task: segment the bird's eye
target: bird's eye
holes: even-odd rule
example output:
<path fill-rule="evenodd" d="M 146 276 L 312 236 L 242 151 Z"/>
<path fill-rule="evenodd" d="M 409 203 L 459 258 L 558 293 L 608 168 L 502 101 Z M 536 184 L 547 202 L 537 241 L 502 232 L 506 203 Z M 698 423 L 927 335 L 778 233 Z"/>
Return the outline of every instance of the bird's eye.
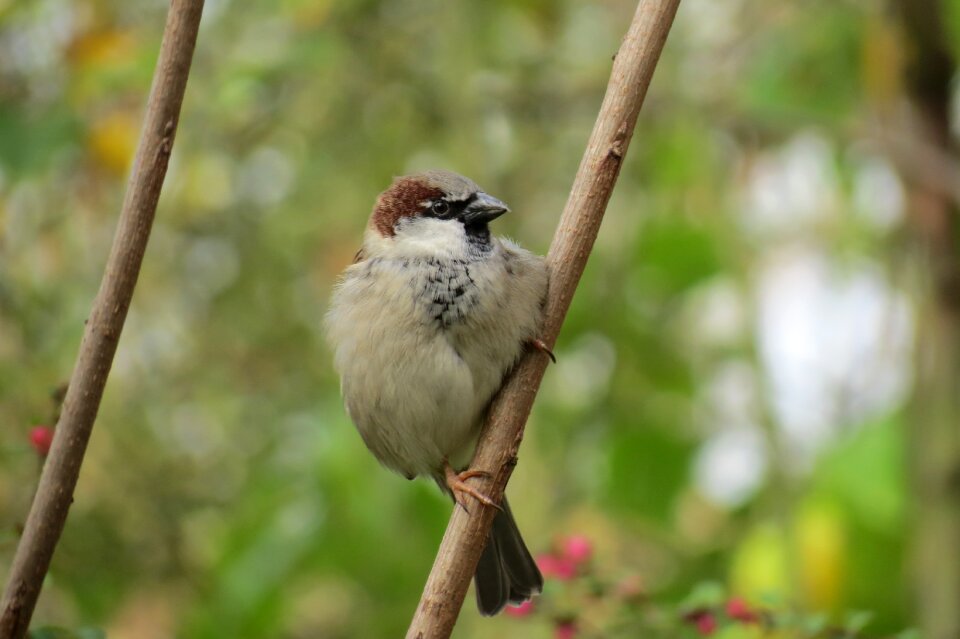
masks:
<path fill-rule="evenodd" d="M 449 205 L 446 201 L 442 200 L 437 200 L 432 204 L 431 209 L 432 213 L 436 215 L 442 215 L 446 214 L 449 210 Z"/>

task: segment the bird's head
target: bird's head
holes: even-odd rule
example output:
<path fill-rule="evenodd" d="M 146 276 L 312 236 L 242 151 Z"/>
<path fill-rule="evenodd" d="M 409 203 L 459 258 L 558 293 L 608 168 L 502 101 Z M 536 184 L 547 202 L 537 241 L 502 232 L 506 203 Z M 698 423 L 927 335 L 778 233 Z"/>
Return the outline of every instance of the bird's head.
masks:
<path fill-rule="evenodd" d="M 489 238 L 488 223 L 509 210 L 506 204 L 485 192 L 474 182 L 451 171 L 432 170 L 421 173 L 397 178 L 378 198 L 370 219 L 368 235 L 389 243 L 405 242 L 424 243 L 454 243 L 471 238 L 481 241 Z"/>

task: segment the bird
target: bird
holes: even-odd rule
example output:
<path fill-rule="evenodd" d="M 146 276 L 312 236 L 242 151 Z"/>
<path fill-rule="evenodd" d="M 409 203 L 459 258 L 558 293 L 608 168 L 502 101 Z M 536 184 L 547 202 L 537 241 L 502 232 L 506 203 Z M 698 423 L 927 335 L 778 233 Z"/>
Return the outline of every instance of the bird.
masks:
<path fill-rule="evenodd" d="M 477 605 L 482 616 L 496 615 L 507 603 L 519 604 L 542 592 L 543 577 L 520 534 L 506 497 L 499 505 L 467 482 L 473 477 L 491 477 L 487 469 L 468 469 L 489 403 L 512 368 L 530 346 L 556 360 L 539 336 L 549 277 L 545 259 L 490 231 L 488 224 L 510 210 L 505 203 L 483 191 L 474 181 L 450 171 L 432 170 L 396 178 L 377 198 L 354 262 L 345 269 L 334 289 L 324 323 L 340 383 L 345 409 L 367 447 L 382 465 L 408 478 L 430 477 L 465 510 L 471 497 L 497 511 L 474 577 Z"/>

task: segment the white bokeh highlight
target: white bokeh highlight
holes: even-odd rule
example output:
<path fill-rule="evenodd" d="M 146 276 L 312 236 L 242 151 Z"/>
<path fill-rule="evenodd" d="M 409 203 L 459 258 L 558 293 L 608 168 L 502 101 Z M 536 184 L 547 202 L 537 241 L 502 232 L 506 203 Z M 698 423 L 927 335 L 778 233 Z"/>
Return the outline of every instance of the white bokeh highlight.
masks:
<path fill-rule="evenodd" d="M 866 232 L 889 233 L 904 221 L 905 191 L 893 167 L 881 157 L 852 152 L 844 159 L 852 174 L 846 181 L 839 174 L 838 154 L 825 137 L 809 130 L 796 135 L 779 148 L 754 156 L 745 168 L 740 197 L 742 230 L 758 247 L 752 278 L 741 292 L 731 282 L 711 281 L 690 297 L 693 329 L 703 347 L 729 347 L 741 335 L 755 335 L 755 363 L 733 359 L 716 366 L 701 398 L 700 422 L 706 435 L 693 467 L 694 478 L 699 491 L 718 504 L 736 508 L 755 493 L 774 464 L 778 472 L 797 476 L 809 472 L 820 451 L 841 434 L 902 406 L 911 388 L 914 312 L 909 297 L 895 286 L 881 264 L 862 256 L 837 253 L 824 232 L 847 214 Z"/>

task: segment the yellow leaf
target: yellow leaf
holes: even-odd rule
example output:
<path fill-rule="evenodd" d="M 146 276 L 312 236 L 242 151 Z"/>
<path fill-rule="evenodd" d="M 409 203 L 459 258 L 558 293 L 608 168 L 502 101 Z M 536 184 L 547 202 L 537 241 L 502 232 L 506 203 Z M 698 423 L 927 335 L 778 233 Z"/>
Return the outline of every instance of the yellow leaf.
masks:
<path fill-rule="evenodd" d="M 116 174 L 125 174 L 128 168 L 136 146 L 139 130 L 138 122 L 130 113 L 119 111 L 114 111 L 94 122 L 90 129 L 88 140 L 88 145 L 93 157 L 97 163 L 106 169 Z"/>
<path fill-rule="evenodd" d="M 817 501 L 806 504 L 799 512 L 795 524 L 795 537 L 798 575 L 803 598 L 809 608 L 827 611 L 835 611 L 841 608 L 846 569 L 847 543 L 846 527 L 840 509 L 829 502 Z"/>
<path fill-rule="evenodd" d="M 67 52 L 67 59 L 74 67 L 100 66 L 126 62 L 131 59 L 132 53 L 135 47 L 135 38 L 128 32 L 115 29 L 101 29 L 88 32 L 81 35 L 72 42 Z"/>
<path fill-rule="evenodd" d="M 758 526 L 748 533 L 734 553 L 730 577 L 732 591 L 747 598 L 761 600 L 771 597 L 780 598 L 787 596 L 790 591 L 788 561 L 785 534 L 779 527 L 771 523 L 766 523 Z"/>

